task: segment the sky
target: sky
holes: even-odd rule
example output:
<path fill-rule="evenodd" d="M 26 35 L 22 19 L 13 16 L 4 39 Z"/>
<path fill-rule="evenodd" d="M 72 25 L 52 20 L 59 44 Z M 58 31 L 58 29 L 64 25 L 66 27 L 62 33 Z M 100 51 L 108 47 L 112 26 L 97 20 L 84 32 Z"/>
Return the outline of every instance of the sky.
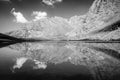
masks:
<path fill-rule="evenodd" d="M 86 13 L 92 4 L 94 0 L 0 0 L 0 32 L 5 33 L 3 32 L 7 32 L 20 28 L 20 23 L 15 22 L 15 16 L 17 16 L 17 12 L 20 16 L 21 14 L 21 18 L 24 17 L 25 17 L 25 22 L 33 20 L 35 21 L 39 19 L 47 16 L 48 17 L 52 17 L 57 16 L 69 19 L 69 18 L 74 16 L 77 15 L 82 15 Z M 19 20 L 18 20 L 19 22 L 21 21 Z"/>

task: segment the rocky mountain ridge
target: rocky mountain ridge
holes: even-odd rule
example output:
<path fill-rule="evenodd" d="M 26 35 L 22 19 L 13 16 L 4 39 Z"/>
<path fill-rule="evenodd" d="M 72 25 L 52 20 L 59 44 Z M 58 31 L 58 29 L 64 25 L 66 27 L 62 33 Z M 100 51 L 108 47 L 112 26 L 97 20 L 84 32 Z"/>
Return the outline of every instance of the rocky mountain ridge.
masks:
<path fill-rule="evenodd" d="M 68 20 L 61 17 L 57 17 L 41 19 L 41 20 L 29 23 L 24 24 L 21 30 L 13 31 L 6 33 L 7 34 L 11 36 L 17 37 L 20 38 L 33 38 L 38 39 L 42 38 L 44 39 L 61 40 L 77 40 L 89 38 L 92 39 L 99 39 L 106 40 L 115 39 L 119 39 L 120 33 L 120 24 L 118 21 L 120 20 L 120 0 L 95 0 L 87 13 L 83 15 L 78 16 L 74 16 L 72 17 Z M 109 29 L 109 27 L 111 27 L 111 31 L 105 31 L 105 29 Z M 115 22 L 117 24 L 113 25 Z M 115 30 L 112 30 L 113 29 Z"/>

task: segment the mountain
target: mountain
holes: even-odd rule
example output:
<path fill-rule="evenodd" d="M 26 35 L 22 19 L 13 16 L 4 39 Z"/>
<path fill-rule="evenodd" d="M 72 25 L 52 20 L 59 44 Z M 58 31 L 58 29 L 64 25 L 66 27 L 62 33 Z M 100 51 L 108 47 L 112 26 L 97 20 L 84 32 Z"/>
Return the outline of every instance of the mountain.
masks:
<path fill-rule="evenodd" d="M 83 15 L 75 16 L 74 16 L 69 19 L 67 19 L 60 17 L 45 18 L 38 21 L 36 21 L 24 24 L 22 28 L 21 29 L 16 31 L 12 31 L 5 34 L 19 38 L 24 38 L 43 39 L 60 40 L 77 40 L 89 38 L 92 39 L 110 40 L 117 39 L 119 39 L 120 33 L 120 13 L 120 0 L 95 0 L 87 13 Z"/>
<path fill-rule="evenodd" d="M 86 37 L 90 38 L 97 39 L 107 40 L 115 38 L 115 39 L 118 38 L 119 38 L 119 34 L 120 30 L 119 28 L 120 24 L 119 25 L 120 15 L 120 8 L 119 3 L 120 5 L 119 1 L 120 2 L 119 0 L 95 0 L 89 10 L 85 15 L 79 16 L 75 16 L 70 19 L 70 21 L 72 24 L 72 25 L 76 27 L 76 28 L 75 32 L 76 30 L 79 34 L 79 38 L 81 39 L 82 38 L 86 38 Z"/>

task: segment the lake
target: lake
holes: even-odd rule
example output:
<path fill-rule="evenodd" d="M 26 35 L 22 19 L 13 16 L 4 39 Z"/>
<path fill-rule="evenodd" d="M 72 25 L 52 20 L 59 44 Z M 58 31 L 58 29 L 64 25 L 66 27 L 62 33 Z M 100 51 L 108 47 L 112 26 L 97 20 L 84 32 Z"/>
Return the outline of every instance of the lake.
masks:
<path fill-rule="evenodd" d="M 25 79 L 34 80 L 32 79 L 41 80 L 118 80 L 120 79 L 119 74 L 120 76 L 120 43 L 94 43 L 75 41 L 42 41 L 38 42 L 30 42 L 18 43 L 10 45 L 5 45 L 5 47 L 2 43 L 0 50 L 0 79 L 3 80 L 27 80 Z"/>

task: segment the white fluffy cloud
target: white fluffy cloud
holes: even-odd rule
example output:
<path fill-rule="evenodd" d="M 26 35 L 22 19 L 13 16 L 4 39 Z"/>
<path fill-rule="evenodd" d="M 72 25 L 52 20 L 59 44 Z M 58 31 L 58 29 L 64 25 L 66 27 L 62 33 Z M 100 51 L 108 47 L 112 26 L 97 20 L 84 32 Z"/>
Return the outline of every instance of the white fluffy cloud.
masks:
<path fill-rule="evenodd" d="M 23 15 L 21 12 L 15 12 L 15 8 L 14 7 L 11 11 L 11 12 L 15 17 L 15 21 L 18 23 L 27 23 L 28 21 Z"/>
<path fill-rule="evenodd" d="M 36 65 L 32 67 L 34 68 L 32 69 L 46 69 L 47 68 L 47 64 L 46 66 L 45 62 L 41 62 L 37 60 L 34 60 L 34 61 Z"/>
<path fill-rule="evenodd" d="M 52 6 L 56 3 L 59 3 L 63 1 L 64 0 L 43 0 L 41 1 L 47 5 Z"/>
<path fill-rule="evenodd" d="M 27 58 L 23 57 L 19 58 L 17 58 L 16 63 L 13 67 L 13 69 L 17 69 L 16 68 L 20 69 L 27 60 Z"/>
<path fill-rule="evenodd" d="M 33 11 L 32 16 L 34 16 L 34 19 L 33 19 L 29 21 L 25 18 L 21 12 L 15 12 L 15 8 L 14 7 L 11 11 L 11 12 L 14 16 L 15 18 L 15 22 L 20 23 L 27 23 L 33 21 L 38 21 L 39 20 L 47 17 L 47 13 L 45 12 L 37 11 Z"/>
<path fill-rule="evenodd" d="M 34 11 L 32 15 L 34 15 L 36 17 L 32 20 L 35 21 L 36 21 L 47 17 L 47 13 L 45 12 L 38 11 Z"/>

